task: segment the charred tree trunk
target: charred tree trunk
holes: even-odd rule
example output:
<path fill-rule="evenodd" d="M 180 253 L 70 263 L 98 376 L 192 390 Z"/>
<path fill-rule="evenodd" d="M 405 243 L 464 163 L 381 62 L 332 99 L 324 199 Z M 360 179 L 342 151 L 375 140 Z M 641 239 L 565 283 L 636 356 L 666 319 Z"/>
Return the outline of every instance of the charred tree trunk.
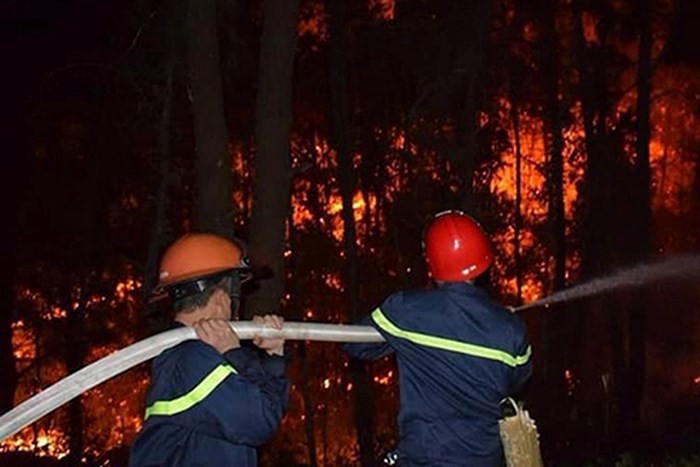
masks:
<path fill-rule="evenodd" d="M 187 21 L 187 44 L 190 87 L 194 125 L 194 133 L 196 157 L 196 228 L 229 237 L 233 237 L 233 227 L 231 219 L 231 204 L 232 182 L 229 157 L 227 147 L 227 132 L 224 108 L 217 28 L 217 0 L 188 0 Z"/>
<path fill-rule="evenodd" d="M 20 136 L 22 132 L 9 122 L 16 122 L 16 114 L 5 122 L 7 134 L 2 134 L 6 149 L 5 156 L 0 159 L 0 171 L 4 176 L 5 180 L 0 185 L 0 192 L 5 210 L 4 215 L 6 219 L 4 228 L 0 230 L 0 255 L 3 259 L 3 266 L 0 270 L 0 374 L 3 382 L 0 386 L 0 413 L 4 413 L 12 408 L 14 404 L 14 395 L 18 380 L 12 342 L 12 324 L 14 320 L 16 255 L 19 231 L 17 225 L 21 194 L 23 190 L 22 181 L 26 168 L 23 163 L 24 155 L 24 146 Z M 15 107 L 10 103 L 9 108 Z"/>
<path fill-rule="evenodd" d="M 254 197 L 250 226 L 250 252 L 253 260 L 271 267 L 273 278 L 262 282 L 259 288 L 247 302 L 246 314 L 267 313 L 277 309 L 284 292 L 285 283 L 284 260 L 285 236 L 285 224 L 290 204 L 290 181 L 291 169 L 289 141 L 292 118 L 291 104 L 292 96 L 292 81 L 296 39 L 296 25 L 299 0 L 264 0 L 264 23 L 262 36 L 255 130 L 257 151 L 255 162 Z"/>
<path fill-rule="evenodd" d="M 651 233 L 651 201 L 650 148 L 651 131 L 650 126 L 650 110 L 652 67 L 652 14 L 653 4 L 652 0 L 640 0 L 637 4 L 640 30 L 639 35 L 639 58 L 637 80 L 637 131 L 635 172 L 636 198 L 638 209 L 635 236 L 636 251 L 634 257 L 639 261 L 647 260 L 652 248 Z M 625 416 L 631 429 L 639 433 L 641 426 L 641 408 L 646 370 L 646 337 L 647 301 L 640 297 L 635 301 L 636 311 L 629 314 L 628 319 L 630 346 L 628 361 L 629 369 L 629 380 L 626 389 L 628 405 Z"/>
<path fill-rule="evenodd" d="M 18 380 L 12 343 L 12 324 L 14 320 L 15 296 L 15 278 L 18 261 L 19 236 L 21 231 L 18 223 L 27 182 L 29 145 L 25 137 L 26 133 L 22 111 L 27 93 L 26 89 L 34 89 L 19 73 L 4 73 L 0 79 L 0 85 L 7 91 L 0 113 L 0 138 L 3 142 L 3 154 L 0 158 L 0 196 L 3 201 L 3 227 L 0 231 L 0 257 L 4 263 L 0 271 L 0 373 L 2 380 L 0 387 L 0 414 L 14 407 L 14 395 Z M 22 54 L 28 54 L 27 50 L 21 50 L 13 45 L 13 41 L 7 40 L 0 47 L 0 53 L 9 63 L 18 60 Z"/>
<path fill-rule="evenodd" d="M 14 394 L 18 378 L 15 363 L 12 344 L 12 331 L 14 300 L 14 252 L 9 251 L 3 252 L 3 258 L 9 262 L 0 273 L 0 372 L 3 376 L 3 383 L 0 389 L 0 413 L 5 413 L 13 407 L 14 403 Z"/>
<path fill-rule="evenodd" d="M 564 190 L 564 163 L 563 159 L 564 143 L 562 132 L 561 108 L 559 98 L 559 42 L 556 30 L 557 1 L 553 5 L 549 4 L 545 6 L 542 22 L 544 37 L 542 43 L 542 75 L 545 87 L 546 103 L 546 136 L 549 163 L 550 205 L 550 216 L 552 227 L 555 263 L 554 280 L 554 291 L 562 290 L 566 285 L 566 244 Z"/>
<path fill-rule="evenodd" d="M 510 112 L 514 135 L 515 149 L 515 200 L 514 219 L 514 256 L 516 279 L 516 299 L 518 305 L 522 304 L 522 271 L 521 248 L 521 233 L 523 225 L 521 206 L 522 202 L 522 155 L 518 109 L 515 96 L 511 88 L 510 97 L 510 103 L 511 107 Z"/>
<path fill-rule="evenodd" d="M 328 0 L 330 18 L 329 69 L 331 104 L 331 145 L 336 150 L 338 165 L 338 177 L 342 202 L 343 238 L 343 250 L 345 258 L 344 285 L 348 314 L 351 321 L 355 321 L 359 316 L 359 288 L 358 265 L 356 242 L 356 229 L 353 207 L 353 196 L 356 186 L 351 149 L 348 94 L 347 37 L 347 0 Z M 364 363 L 353 359 L 349 365 L 354 388 L 353 395 L 355 421 L 360 453 L 360 465 L 365 466 L 374 466 L 373 432 L 371 380 Z"/>
<path fill-rule="evenodd" d="M 172 54 L 165 65 L 161 115 L 160 121 L 158 125 L 158 166 L 159 180 L 157 190 L 155 194 L 153 223 L 147 249 L 146 262 L 143 273 L 143 292 L 146 305 L 144 309 L 144 313 L 150 329 L 154 332 L 165 330 L 172 318 L 166 310 L 160 304 L 149 304 L 148 299 L 157 282 L 159 253 L 168 240 L 168 230 L 169 192 L 172 186 L 173 177 L 170 144 L 171 140 L 170 135 L 173 92 L 174 57 Z"/>
<path fill-rule="evenodd" d="M 316 467 L 318 464 L 316 452 L 315 424 L 314 421 L 314 404 L 311 396 L 310 377 L 308 358 L 306 350 L 307 342 L 300 342 L 297 354 L 300 362 L 301 372 L 301 387 L 304 404 L 304 413 L 305 417 L 304 422 L 307 441 L 307 451 L 309 458 L 309 467 Z"/>
<path fill-rule="evenodd" d="M 579 76 L 579 82 L 585 137 L 586 159 L 585 213 L 586 223 L 586 236 L 583 241 L 582 267 L 584 276 L 593 276 L 605 271 L 608 264 L 612 247 L 611 240 L 606 228 L 611 217 L 610 205 L 611 195 L 609 174 L 612 164 L 607 163 L 611 157 L 606 149 L 607 131 L 605 125 L 605 103 L 608 97 L 603 94 L 607 88 L 605 80 L 605 64 L 603 58 L 606 31 L 605 24 L 606 19 L 601 19 L 598 29 L 602 45 L 590 45 L 585 42 L 583 30 L 583 11 L 582 0 L 572 0 L 571 4 L 574 11 L 574 33 L 575 53 Z"/>
<path fill-rule="evenodd" d="M 541 77 L 545 99 L 544 117 L 545 149 L 547 153 L 549 196 L 549 221 L 551 226 L 552 248 L 554 259 L 554 291 L 562 290 L 566 285 L 566 234 L 565 230 L 563 157 L 564 143 L 562 132 L 562 114 L 559 93 L 559 77 L 560 73 L 559 52 L 559 40 L 556 30 L 556 22 L 558 3 L 544 0 L 538 4 L 541 8 L 541 27 L 543 34 L 541 45 Z M 541 357 L 539 361 L 541 370 L 535 377 L 536 381 L 538 400 L 543 402 L 540 409 L 548 415 L 548 421 L 558 421 L 563 411 L 561 405 L 556 403 L 566 401 L 567 388 L 564 376 L 568 362 L 561 355 L 562 349 L 566 349 L 571 320 L 568 313 L 563 311 L 543 314 L 539 350 Z"/>
<path fill-rule="evenodd" d="M 2 173 L 9 177 L 0 189 L 6 210 L 7 223 L 0 233 L 0 255 L 3 259 L 3 266 L 0 271 L 0 374 L 3 382 L 0 386 L 0 413 L 4 413 L 12 408 L 14 404 L 14 394 L 18 380 L 12 342 L 12 324 L 14 320 L 16 256 L 16 248 L 18 232 L 16 226 L 19 198 L 18 194 L 21 190 L 18 181 L 24 177 L 10 175 L 17 175 L 21 173 L 17 163 L 21 156 L 22 151 L 20 145 L 9 145 L 7 154 L 2 163 Z M 6 166 L 5 159 L 9 159 Z"/>
<path fill-rule="evenodd" d="M 651 205 L 652 201 L 651 190 L 650 149 L 651 132 L 650 125 L 651 84 L 652 74 L 652 12 L 653 2 L 649 0 L 640 0 L 637 5 L 640 25 L 639 58 L 637 81 L 637 122 L 636 158 L 635 165 L 638 205 L 640 210 L 638 214 L 637 253 L 638 259 L 643 260 L 647 258 L 651 250 L 652 245 L 651 236 Z"/>
<path fill-rule="evenodd" d="M 613 195 L 611 175 L 616 165 L 615 155 L 610 150 L 610 138 L 606 124 L 608 94 L 607 93 L 605 50 L 611 12 L 605 9 L 609 6 L 601 2 L 602 13 L 596 29 L 599 44 L 586 44 L 583 29 L 583 11 L 582 0 L 572 0 L 571 4 L 574 14 L 574 32 L 575 56 L 579 73 L 579 81 L 585 136 L 586 159 L 585 212 L 585 234 L 582 247 L 582 275 L 586 278 L 600 275 L 612 266 L 615 244 L 610 232 L 615 222 L 613 211 L 615 199 Z M 618 405 L 625 400 L 625 370 L 623 336 L 624 328 L 621 311 L 609 296 L 592 300 L 589 315 L 602 314 L 607 322 L 608 337 L 612 347 L 612 372 L 611 391 Z M 570 344 L 566 347 L 577 353 L 582 341 L 581 330 L 584 326 L 581 310 L 577 310 L 573 322 L 568 323 L 574 334 L 569 339 Z M 620 420 L 612 419 L 610 442 L 615 442 L 618 437 L 615 432 L 625 423 Z"/>
<path fill-rule="evenodd" d="M 65 358 L 67 373 L 71 374 L 82 368 L 85 355 L 85 348 L 83 326 L 83 311 L 82 300 L 78 298 L 79 306 L 73 309 L 70 296 L 64 301 L 63 308 L 66 310 L 67 316 L 66 322 L 67 328 L 66 336 L 76 336 L 66 343 L 65 352 Z M 69 436 L 69 453 L 70 465 L 80 465 L 84 447 L 83 426 L 82 396 L 78 396 L 69 402 L 68 413 L 69 411 L 69 424 L 68 428 Z M 70 295 L 70 287 L 66 291 Z"/>
<path fill-rule="evenodd" d="M 155 198 L 155 211 L 151 236 L 148 247 L 146 267 L 144 273 L 144 293 L 148 296 L 155 285 L 155 280 L 157 276 L 159 251 L 166 242 L 168 203 L 168 194 L 172 181 L 172 173 L 170 153 L 170 129 L 173 94 L 173 81 L 174 61 L 171 56 L 167 63 L 164 74 L 165 79 L 162 99 L 163 99 L 161 115 L 158 131 L 159 182 Z"/>
<path fill-rule="evenodd" d="M 296 355 L 301 371 L 300 387 L 304 406 L 304 425 L 307 444 L 307 452 L 309 460 L 308 467 L 317 467 L 318 463 L 316 448 L 314 405 L 311 387 L 312 376 L 310 371 L 309 360 L 307 352 L 307 342 L 301 340 L 298 344 Z M 302 322 L 305 318 L 301 298 L 304 293 L 302 280 L 297 278 L 292 280 L 293 289 L 291 295 L 288 308 L 292 311 L 291 319 Z M 289 256 L 287 267 L 290 271 L 296 271 L 298 264 L 302 262 L 303 249 L 299 247 L 299 235 L 294 231 L 289 232 L 289 242 L 295 254 Z M 293 226 L 293 217 L 290 211 L 287 222 L 289 226 Z"/>
<path fill-rule="evenodd" d="M 456 161 L 462 183 L 459 199 L 460 208 L 469 213 L 474 213 L 476 206 L 474 188 L 474 175 L 479 148 L 476 137 L 477 129 L 477 93 L 484 52 L 484 43 L 491 26 L 491 22 L 499 3 L 486 0 L 473 2 L 457 2 L 447 26 L 449 35 L 448 40 L 450 44 L 458 44 L 464 50 L 457 50 L 453 61 L 450 65 L 451 75 L 447 78 L 452 95 L 451 100 L 455 103 L 452 112 L 455 125 Z"/>
<path fill-rule="evenodd" d="M 452 74 L 451 79 L 455 81 L 453 100 L 455 106 L 452 111 L 455 122 L 455 134 L 457 166 L 463 181 L 459 198 L 460 208 L 468 213 L 475 213 L 474 174 L 478 155 L 477 132 L 477 92 L 484 54 L 485 40 L 490 30 L 491 21 L 497 9 L 498 2 L 486 0 L 472 3 L 466 2 L 458 2 L 450 26 L 450 41 L 454 44 L 461 44 L 465 49 L 457 53 L 457 57 L 451 67 Z"/>

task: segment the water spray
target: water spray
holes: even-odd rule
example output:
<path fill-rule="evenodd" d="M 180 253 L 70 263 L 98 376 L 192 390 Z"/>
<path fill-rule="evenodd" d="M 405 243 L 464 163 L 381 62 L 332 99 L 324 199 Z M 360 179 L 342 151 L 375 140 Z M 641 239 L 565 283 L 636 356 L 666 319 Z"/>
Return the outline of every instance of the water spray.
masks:
<path fill-rule="evenodd" d="M 574 300 L 607 292 L 617 289 L 636 287 L 655 281 L 680 277 L 688 278 L 695 277 L 700 277 L 700 256 L 696 255 L 674 257 L 665 261 L 654 263 L 648 263 L 620 270 L 606 277 L 594 279 L 582 284 L 560 291 L 536 301 L 514 308 L 517 313 L 531 308 L 547 306 L 557 303 Z"/>

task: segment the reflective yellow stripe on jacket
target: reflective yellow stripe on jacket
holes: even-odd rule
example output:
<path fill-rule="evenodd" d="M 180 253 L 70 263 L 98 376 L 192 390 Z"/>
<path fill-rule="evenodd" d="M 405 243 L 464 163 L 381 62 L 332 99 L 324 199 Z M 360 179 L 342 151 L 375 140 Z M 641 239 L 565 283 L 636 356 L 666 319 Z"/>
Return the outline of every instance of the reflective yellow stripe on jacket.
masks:
<path fill-rule="evenodd" d="M 527 363 L 531 355 L 531 348 L 529 345 L 523 355 L 514 356 L 504 351 L 458 341 L 442 337 L 408 331 L 399 328 L 386 317 L 379 307 L 373 311 L 371 316 L 374 322 L 385 332 L 395 337 L 407 340 L 416 344 L 439 349 L 460 353 L 468 355 L 497 361 L 509 366 L 514 367 Z"/>
<path fill-rule="evenodd" d="M 189 409 L 206 398 L 209 394 L 231 374 L 238 374 L 233 366 L 226 364 L 221 364 L 214 369 L 191 390 L 185 394 L 172 400 L 164 401 L 156 401 L 150 406 L 146 408 L 144 420 L 154 415 L 171 416 L 183 412 Z"/>

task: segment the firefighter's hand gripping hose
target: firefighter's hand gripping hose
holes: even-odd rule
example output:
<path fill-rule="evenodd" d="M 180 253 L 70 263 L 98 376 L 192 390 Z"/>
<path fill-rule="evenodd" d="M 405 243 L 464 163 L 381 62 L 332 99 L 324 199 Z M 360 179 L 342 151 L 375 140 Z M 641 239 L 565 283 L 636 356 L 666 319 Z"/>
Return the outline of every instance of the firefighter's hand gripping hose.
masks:
<path fill-rule="evenodd" d="M 0 417 L 0 441 L 4 440 L 40 418 L 86 391 L 111 378 L 135 366 L 156 356 L 166 349 L 174 346 L 183 341 L 196 338 L 194 330 L 189 327 L 181 327 L 150 337 L 118 351 L 87 366 L 61 380 L 20 404 Z M 281 330 L 263 327 L 252 322 L 239 321 L 229 323 L 240 339 L 251 339 L 257 335 L 266 338 L 282 338 L 288 340 L 303 340 L 333 342 L 381 342 L 384 338 L 371 326 L 344 325 L 300 322 L 286 322 Z"/>

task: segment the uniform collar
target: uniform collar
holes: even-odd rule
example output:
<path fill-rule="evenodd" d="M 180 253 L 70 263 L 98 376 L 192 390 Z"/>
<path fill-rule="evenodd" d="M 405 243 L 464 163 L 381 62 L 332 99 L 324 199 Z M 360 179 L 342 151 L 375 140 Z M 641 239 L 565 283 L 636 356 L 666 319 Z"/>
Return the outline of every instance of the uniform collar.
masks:
<path fill-rule="evenodd" d="M 487 295 L 485 291 L 471 283 L 467 282 L 445 282 L 436 285 L 437 289 L 442 290 L 447 290 L 470 295 L 485 296 Z"/>

